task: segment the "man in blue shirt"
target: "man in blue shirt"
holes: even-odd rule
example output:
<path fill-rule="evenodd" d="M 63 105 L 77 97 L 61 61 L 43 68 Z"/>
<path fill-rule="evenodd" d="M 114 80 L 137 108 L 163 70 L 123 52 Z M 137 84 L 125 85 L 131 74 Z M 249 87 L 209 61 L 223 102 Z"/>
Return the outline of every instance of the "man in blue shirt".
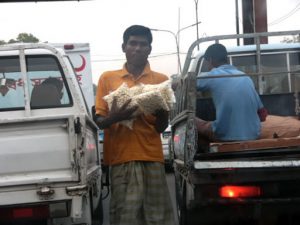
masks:
<path fill-rule="evenodd" d="M 199 118 L 196 119 L 199 134 L 205 136 L 211 140 L 232 141 L 253 140 L 259 138 L 261 127 L 260 118 L 258 111 L 264 107 L 256 91 L 253 83 L 250 77 L 246 75 L 233 66 L 228 64 L 226 48 L 220 44 L 214 44 L 209 46 L 204 55 L 204 57 L 208 64 L 210 72 L 208 72 L 205 76 L 209 78 L 198 79 L 197 84 L 197 89 L 200 91 L 210 91 L 216 110 L 216 120 L 211 122 L 204 121 Z M 216 76 L 225 76 L 220 78 L 213 78 Z"/>

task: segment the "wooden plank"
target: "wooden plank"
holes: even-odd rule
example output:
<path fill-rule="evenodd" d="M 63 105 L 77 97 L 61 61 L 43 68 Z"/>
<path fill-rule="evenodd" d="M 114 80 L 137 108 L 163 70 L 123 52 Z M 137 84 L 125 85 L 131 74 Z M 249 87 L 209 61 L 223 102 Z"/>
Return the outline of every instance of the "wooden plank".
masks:
<path fill-rule="evenodd" d="M 228 152 L 241 151 L 250 150 L 271 149 L 278 148 L 291 147 L 300 146 L 300 137 L 294 137 L 290 138 L 284 138 L 264 139 L 250 141 L 232 142 L 218 142 L 210 143 L 210 151 L 213 152 Z"/>

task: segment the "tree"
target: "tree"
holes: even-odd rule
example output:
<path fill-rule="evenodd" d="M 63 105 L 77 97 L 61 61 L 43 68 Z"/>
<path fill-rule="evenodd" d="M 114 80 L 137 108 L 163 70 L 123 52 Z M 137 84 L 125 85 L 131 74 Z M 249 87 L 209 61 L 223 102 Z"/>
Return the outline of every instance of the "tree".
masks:
<path fill-rule="evenodd" d="M 11 39 L 6 43 L 16 43 L 17 41 L 15 39 Z"/>
<path fill-rule="evenodd" d="M 19 33 L 16 39 L 11 39 L 7 42 L 3 41 L 5 40 L 0 40 L 0 45 L 1 45 L 9 43 L 16 43 L 20 42 L 27 43 L 35 43 L 39 42 L 39 39 L 34 36 L 30 33 Z"/>
<path fill-rule="evenodd" d="M 28 43 L 28 42 L 32 43 L 36 43 L 39 42 L 39 39 L 34 36 L 33 35 L 29 33 L 30 34 L 26 33 L 20 33 L 17 38 L 17 41 L 20 42 Z"/>

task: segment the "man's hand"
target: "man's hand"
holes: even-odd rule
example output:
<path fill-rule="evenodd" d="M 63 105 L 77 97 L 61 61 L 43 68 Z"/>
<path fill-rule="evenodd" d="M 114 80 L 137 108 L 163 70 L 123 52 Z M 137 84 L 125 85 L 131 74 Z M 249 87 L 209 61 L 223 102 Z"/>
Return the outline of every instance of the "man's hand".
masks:
<path fill-rule="evenodd" d="M 167 111 L 160 109 L 162 110 L 158 110 L 153 114 L 156 118 L 155 124 L 155 128 L 158 133 L 162 133 L 168 126 L 169 120 L 169 115 Z"/>
<path fill-rule="evenodd" d="M 119 122 L 124 120 L 128 120 L 133 118 L 134 117 L 134 113 L 138 108 L 138 106 L 130 107 L 128 107 L 131 101 L 131 99 L 127 100 L 119 109 L 117 105 L 117 100 L 118 99 L 114 98 L 112 104 L 111 109 L 108 115 L 108 117 L 113 118 L 114 121 Z"/>
<path fill-rule="evenodd" d="M 124 120 L 128 120 L 133 118 L 134 117 L 134 113 L 138 108 L 138 106 L 130 107 L 128 107 L 131 101 L 131 100 L 126 101 L 121 107 L 118 107 L 117 104 L 117 100 L 118 99 L 114 98 L 112 104 L 111 109 L 109 112 L 107 117 L 96 116 L 96 122 L 100 129 L 105 129 L 111 126 L 111 125 Z"/>
<path fill-rule="evenodd" d="M 260 108 L 257 112 L 259 116 L 261 122 L 267 121 L 266 120 L 267 115 L 268 117 L 268 112 L 266 108 Z"/>

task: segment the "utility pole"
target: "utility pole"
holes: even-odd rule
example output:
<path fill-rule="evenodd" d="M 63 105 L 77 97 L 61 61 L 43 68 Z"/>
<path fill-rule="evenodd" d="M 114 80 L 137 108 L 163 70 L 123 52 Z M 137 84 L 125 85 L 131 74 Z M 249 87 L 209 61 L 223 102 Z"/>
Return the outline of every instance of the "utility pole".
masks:
<path fill-rule="evenodd" d="M 243 28 L 243 33 L 268 32 L 267 21 L 267 0 L 242 0 L 242 6 Z M 246 45 L 250 44 L 254 44 L 254 39 L 252 38 L 245 38 L 244 40 L 244 44 Z M 266 37 L 261 37 L 260 39 L 260 43 L 264 43 L 264 44 L 268 43 L 268 38 Z"/>
<path fill-rule="evenodd" d="M 199 38 L 199 30 L 198 26 L 199 22 L 198 17 L 198 0 L 194 0 L 195 4 L 195 8 L 196 18 L 196 25 L 197 23 L 196 27 L 197 41 Z M 197 46 L 197 50 L 199 50 L 199 43 Z"/>
<path fill-rule="evenodd" d="M 178 66 L 177 73 L 179 73 L 180 72 L 181 74 L 181 67 L 180 52 L 180 34 L 178 31 L 177 36 L 177 41 L 178 49 L 177 47 L 178 51 L 178 54 L 177 52 L 179 60 L 178 61 Z M 181 27 L 180 20 L 181 20 L 180 15 L 180 6 L 178 9 L 178 26 L 177 30 L 180 31 L 180 25 Z"/>
<path fill-rule="evenodd" d="M 186 29 L 191 27 L 196 26 L 202 22 L 197 22 L 199 23 L 192 24 L 188 26 L 182 28 L 177 31 L 177 33 L 175 33 L 172 31 L 164 29 L 160 29 L 150 28 L 151 31 L 155 31 L 166 32 L 172 34 L 172 35 L 174 38 L 176 45 L 177 58 L 178 64 L 178 74 L 181 74 L 181 70 L 182 70 L 181 66 L 180 53 L 179 38 L 180 32 Z"/>
<path fill-rule="evenodd" d="M 236 33 L 238 34 L 240 33 L 239 28 L 239 8 L 238 1 L 240 0 L 235 0 L 236 15 Z M 237 39 L 237 43 L 238 47 L 240 45 L 240 41 L 238 37 Z"/>

